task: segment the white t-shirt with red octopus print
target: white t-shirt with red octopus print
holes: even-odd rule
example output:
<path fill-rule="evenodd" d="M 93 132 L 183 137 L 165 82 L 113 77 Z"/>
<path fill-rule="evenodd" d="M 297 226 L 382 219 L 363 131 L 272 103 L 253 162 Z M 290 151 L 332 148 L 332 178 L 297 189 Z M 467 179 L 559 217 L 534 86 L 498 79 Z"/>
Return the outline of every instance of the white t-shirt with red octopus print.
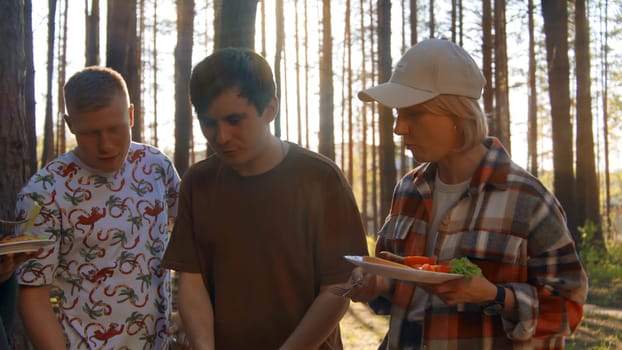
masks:
<path fill-rule="evenodd" d="M 17 218 L 23 218 L 36 200 L 42 207 L 30 234 L 50 237 L 56 240 L 55 244 L 45 248 L 36 258 L 24 263 L 18 271 L 18 283 L 29 286 L 52 285 L 53 296 L 56 300 L 59 319 L 68 339 L 70 349 L 160 349 L 165 342 L 171 307 L 169 271 L 161 267 L 161 260 L 169 239 L 169 219 L 176 215 L 179 177 L 171 161 L 157 149 L 144 144 L 132 143 L 126 161 L 121 169 L 113 173 L 105 173 L 89 168 L 71 151 L 49 163 L 34 175 L 18 195 Z"/>

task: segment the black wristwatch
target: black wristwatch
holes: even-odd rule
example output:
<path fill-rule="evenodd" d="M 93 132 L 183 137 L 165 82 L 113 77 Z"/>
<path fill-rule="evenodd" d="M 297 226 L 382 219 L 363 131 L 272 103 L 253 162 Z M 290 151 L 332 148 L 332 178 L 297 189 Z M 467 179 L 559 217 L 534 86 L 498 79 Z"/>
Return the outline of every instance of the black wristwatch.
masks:
<path fill-rule="evenodd" d="M 482 310 L 485 315 L 490 316 L 497 316 L 502 314 L 504 308 L 505 300 L 505 287 L 497 285 L 497 293 L 493 301 L 482 306 Z"/>

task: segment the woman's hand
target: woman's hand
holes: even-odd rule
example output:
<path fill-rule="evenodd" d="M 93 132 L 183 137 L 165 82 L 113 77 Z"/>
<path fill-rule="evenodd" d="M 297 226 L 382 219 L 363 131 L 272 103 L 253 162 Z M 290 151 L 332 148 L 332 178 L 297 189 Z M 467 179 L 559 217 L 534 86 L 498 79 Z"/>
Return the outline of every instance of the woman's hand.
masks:
<path fill-rule="evenodd" d="M 490 301 L 495 298 L 497 287 L 483 276 L 476 276 L 471 279 L 463 278 L 454 279 L 438 284 L 428 284 L 416 283 L 428 293 L 438 296 L 444 302 L 449 305 L 455 305 L 465 303 L 484 303 Z"/>

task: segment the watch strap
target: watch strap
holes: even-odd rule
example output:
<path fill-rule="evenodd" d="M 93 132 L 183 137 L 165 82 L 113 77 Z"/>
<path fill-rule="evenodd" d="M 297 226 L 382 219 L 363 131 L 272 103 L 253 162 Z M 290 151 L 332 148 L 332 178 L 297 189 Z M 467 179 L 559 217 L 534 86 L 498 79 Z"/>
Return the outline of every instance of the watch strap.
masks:
<path fill-rule="evenodd" d="M 500 315 L 503 311 L 505 304 L 505 299 L 506 295 L 505 288 L 506 287 L 497 285 L 497 292 L 495 298 L 492 302 L 488 303 L 483 306 L 483 313 L 487 315 L 492 316 Z"/>

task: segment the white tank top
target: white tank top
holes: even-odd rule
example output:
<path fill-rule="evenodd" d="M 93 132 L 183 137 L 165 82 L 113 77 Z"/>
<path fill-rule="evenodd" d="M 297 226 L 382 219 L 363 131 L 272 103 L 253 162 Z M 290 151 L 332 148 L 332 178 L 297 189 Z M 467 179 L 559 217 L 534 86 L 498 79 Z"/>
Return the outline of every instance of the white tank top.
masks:
<path fill-rule="evenodd" d="M 438 235 L 438 227 L 440 222 L 444 217 L 449 209 L 456 203 L 462 194 L 468 187 L 471 180 L 470 178 L 463 182 L 456 184 L 447 184 L 442 182 L 437 173 L 435 180 L 433 194 L 431 218 L 427 233 L 428 237 L 427 239 L 426 252 L 426 256 L 435 256 L 434 251 Z M 425 309 L 430 297 L 422 288 L 416 288 L 413 297 L 412 307 L 409 311 L 407 317 L 409 321 L 419 321 L 423 320 Z"/>

